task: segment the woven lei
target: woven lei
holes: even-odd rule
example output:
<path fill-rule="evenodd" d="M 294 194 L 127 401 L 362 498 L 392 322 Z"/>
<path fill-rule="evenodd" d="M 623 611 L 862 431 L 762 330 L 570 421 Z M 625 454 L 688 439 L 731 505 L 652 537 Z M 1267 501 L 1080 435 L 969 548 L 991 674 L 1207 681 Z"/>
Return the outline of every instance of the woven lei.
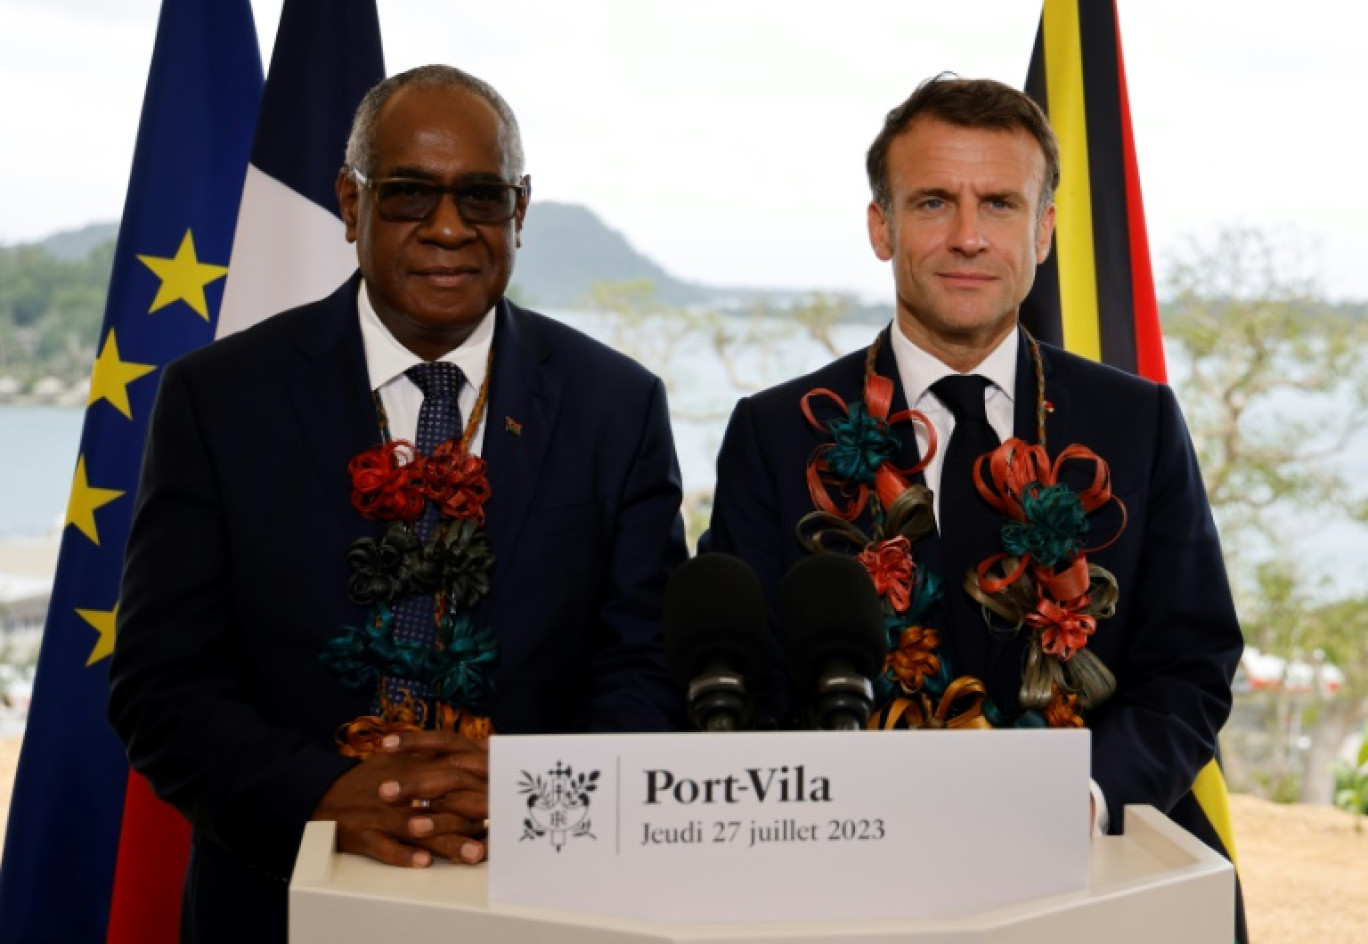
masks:
<path fill-rule="evenodd" d="M 829 389 L 814 389 L 801 400 L 805 419 L 828 437 L 808 461 L 807 478 L 815 509 L 798 523 L 798 540 L 812 553 L 835 551 L 853 554 L 868 572 L 883 605 L 888 642 L 884 668 L 875 685 L 878 710 L 868 723 L 871 728 L 1077 727 L 1085 723 L 1084 712 L 1108 699 L 1116 688 L 1110 671 L 1086 646 L 1099 621 L 1113 615 L 1119 592 L 1113 574 L 1087 561 L 1087 554 L 1113 543 L 1125 525 L 1125 508 L 1111 493 L 1108 465 L 1084 446 L 1070 445 L 1050 464 L 1044 445 L 1046 404 L 1038 345 L 1027 335 L 1036 366 L 1039 446 L 1013 438 L 977 460 L 974 475 L 979 494 L 1005 518 L 1001 547 L 965 576 L 963 590 L 981 604 L 994 632 L 1010 636 L 1028 629 L 1027 658 L 1018 699 L 1023 712 L 1011 718 L 990 701 L 981 679 L 956 675 L 942 648 L 941 631 L 930 622 L 945 588 L 941 577 L 915 561 L 914 543 L 936 530 L 932 492 L 908 480 L 925 467 L 937 449 L 936 432 L 924 415 L 912 409 L 889 415 L 894 384 L 873 369 L 882 339 L 871 347 L 866 362 L 863 399 L 848 404 Z M 917 424 L 928 434 L 928 447 L 918 465 L 902 470 L 892 463 L 901 450 L 895 426 Z M 1121 512 L 1121 524 L 1109 541 L 1085 548 L 1091 516 L 1113 502 Z M 1092 485 L 1077 491 L 1061 480 L 1065 465 L 1091 467 Z"/>
<path fill-rule="evenodd" d="M 339 751 L 348 756 L 369 757 L 387 733 L 428 728 L 457 731 L 468 738 L 487 738 L 492 730 L 487 713 L 493 694 L 491 672 L 498 652 L 492 627 L 475 621 L 472 611 L 490 591 L 494 557 L 484 526 L 484 507 L 491 493 L 485 460 L 468 452 L 468 443 L 487 393 L 484 389 L 464 436 L 440 445 L 426 458 L 408 441 L 389 441 L 383 409 L 376 403 L 385 442 L 356 456 L 349 464 L 353 505 L 365 519 L 389 522 L 379 536 L 356 539 L 346 554 L 351 573 L 346 591 L 352 601 L 368 609 L 362 626 L 348 627 L 326 644 L 319 658 L 350 693 L 375 692 L 381 713 L 357 718 L 338 731 Z M 395 606 L 416 593 L 435 595 L 436 646 L 395 638 Z M 412 679 L 434 692 L 430 703 L 407 692 L 397 704 L 386 695 L 385 678 Z M 429 543 L 420 543 L 414 528 L 430 503 L 436 504 L 441 516 Z"/>

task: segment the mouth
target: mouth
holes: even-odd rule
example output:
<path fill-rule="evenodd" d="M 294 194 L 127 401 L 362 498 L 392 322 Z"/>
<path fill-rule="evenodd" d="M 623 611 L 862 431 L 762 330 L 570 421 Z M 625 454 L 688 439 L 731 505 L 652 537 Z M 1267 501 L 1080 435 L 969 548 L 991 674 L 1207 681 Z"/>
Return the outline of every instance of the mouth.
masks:
<path fill-rule="evenodd" d="M 984 287 L 996 281 L 996 277 L 987 273 L 974 272 L 950 271 L 937 273 L 938 278 L 945 284 L 953 288 L 962 288 L 971 289 Z"/>
<path fill-rule="evenodd" d="M 413 271 L 413 276 L 438 287 L 453 287 L 465 284 L 477 278 L 480 272 L 479 268 L 474 266 L 430 266 Z"/>

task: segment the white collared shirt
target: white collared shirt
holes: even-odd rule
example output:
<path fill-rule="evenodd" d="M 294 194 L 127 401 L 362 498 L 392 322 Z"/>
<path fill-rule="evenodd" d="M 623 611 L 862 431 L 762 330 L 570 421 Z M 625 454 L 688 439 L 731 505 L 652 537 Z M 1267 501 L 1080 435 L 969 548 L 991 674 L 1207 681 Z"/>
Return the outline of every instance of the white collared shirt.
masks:
<path fill-rule="evenodd" d="M 363 280 L 358 296 L 358 308 L 364 351 L 371 390 L 378 391 L 385 410 L 391 439 L 414 441 L 424 393 L 404 372 L 411 367 L 424 363 L 423 359 L 402 345 L 382 322 L 371 304 Z M 440 361 L 456 364 L 464 374 L 465 381 L 457 397 L 463 421 L 468 422 L 478 398 L 478 392 L 485 379 L 496 319 L 492 308 L 483 317 L 463 344 L 442 357 Z M 470 444 L 471 454 L 480 455 L 486 426 L 486 417 L 482 416 Z"/>
<path fill-rule="evenodd" d="M 944 455 L 956 422 L 949 408 L 929 389 L 934 383 L 957 372 L 929 353 L 918 347 L 904 335 L 895 320 L 890 331 L 893 352 L 902 386 L 910 407 L 924 414 L 935 429 L 938 442 L 936 452 L 923 472 L 927 485 L 934 492 L 935 512 L 939 519 L 940 479 Z M 971 373 L 986 377 L 990 382 L 985 391 L 985 407 L 988 421 L 1001 440 L 1006 441 L 1014 433 L 1015 390 L 1020 333 L 1013 329 Z M 925 456 L 930 436 L 920 424 L 915 424 L 919 455 Z"/>

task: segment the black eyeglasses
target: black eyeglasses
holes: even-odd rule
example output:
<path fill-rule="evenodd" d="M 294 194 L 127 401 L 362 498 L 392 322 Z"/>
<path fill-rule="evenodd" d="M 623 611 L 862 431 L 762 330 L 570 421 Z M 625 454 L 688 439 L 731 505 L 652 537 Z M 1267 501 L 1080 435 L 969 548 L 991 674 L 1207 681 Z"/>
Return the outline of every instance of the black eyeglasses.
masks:
<path fill-rule="evenodd" d="M 493 181 L 460 182 L 445 186 L 423 179 L 399 177 L 371 180 L 352 166 L 350 171 L 361 186 L 369 188 L 375 193 L 377 209 L 381 218 L 393 222 L 418 222 L 429 218 L 436 210 L 444 195 L 452 194 L 462 219 L 469 223 L 501 223 L 509 221 L 516 213 L 519 199 L 525 196 L 529 189 L 525 181 L 515 184 Z"/>

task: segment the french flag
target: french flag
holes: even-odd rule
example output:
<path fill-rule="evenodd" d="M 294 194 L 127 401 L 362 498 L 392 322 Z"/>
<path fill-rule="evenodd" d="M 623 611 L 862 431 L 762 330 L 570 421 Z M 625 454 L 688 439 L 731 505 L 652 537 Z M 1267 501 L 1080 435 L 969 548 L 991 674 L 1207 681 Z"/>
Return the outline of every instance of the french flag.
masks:
<path fill-rule="evenodd" d="M 232 249 L 230 270 L 216 331 L 216 338 L 246 328 L 272 315 L 329 295 L 356 269 L 355 250 L 346 241 L 334 189 L 353 115 L 366 91 L 385 77 L 379 22 L 374 0 L 285 0 L 264 91 Z"/>

